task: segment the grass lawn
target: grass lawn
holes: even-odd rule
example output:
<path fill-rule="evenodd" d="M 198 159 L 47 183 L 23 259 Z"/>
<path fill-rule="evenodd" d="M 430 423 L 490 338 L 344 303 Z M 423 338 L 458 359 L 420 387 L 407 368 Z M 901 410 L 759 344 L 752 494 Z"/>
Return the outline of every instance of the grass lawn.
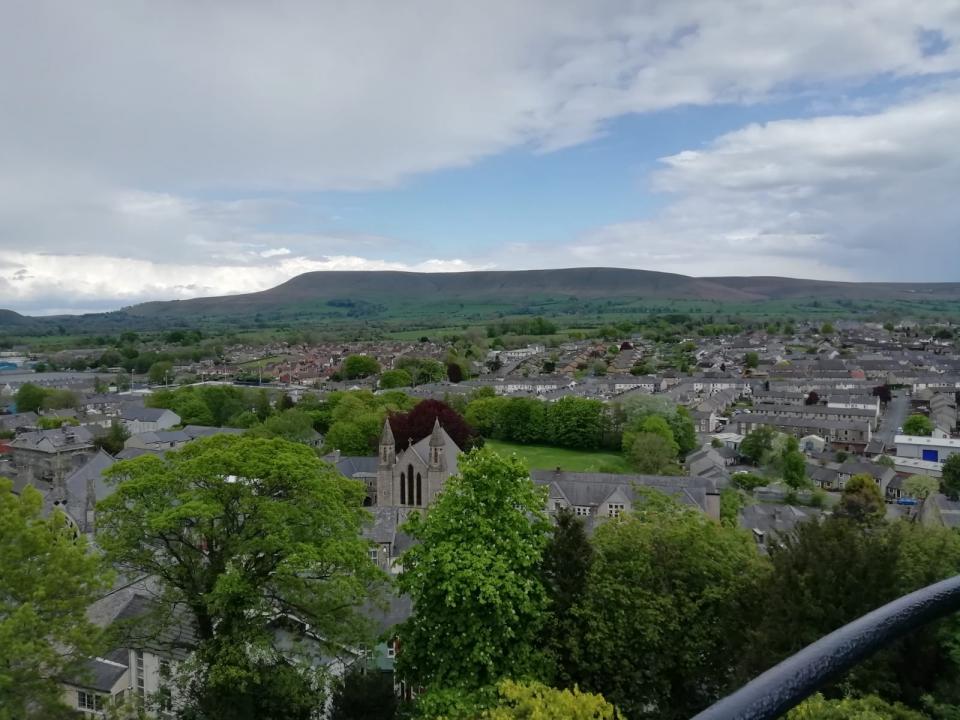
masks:
<path fill-rule="evenodd" d="M 496 440 L 487 440 L 485 445 L 504 455 L 515 453 L 527 464 L 529 469 L 554 469 L 559 466 L 562 470 L 586 472 L 608 472 L 627 473 L 632 472 L 621 454 L 608 451 L 584 451 L 534 445 L 524 445 Z"/>

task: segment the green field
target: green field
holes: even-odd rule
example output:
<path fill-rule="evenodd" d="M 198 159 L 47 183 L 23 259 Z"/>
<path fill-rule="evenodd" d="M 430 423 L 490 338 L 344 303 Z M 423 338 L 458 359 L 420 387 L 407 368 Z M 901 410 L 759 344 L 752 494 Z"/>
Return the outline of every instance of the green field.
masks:
<path fill-rule="evenodd" d="M 487 440 L 485 445 L 504 455 L 515 453 L 526 463 L 529 469 L 554 469 L 558 467 L 566 471 L 593 472 L 608 472 L 627 473 L 632 472 L 621 454 L 607 451 L 582 451 L 535 445 L 524 445 L 496 440 Z"/>

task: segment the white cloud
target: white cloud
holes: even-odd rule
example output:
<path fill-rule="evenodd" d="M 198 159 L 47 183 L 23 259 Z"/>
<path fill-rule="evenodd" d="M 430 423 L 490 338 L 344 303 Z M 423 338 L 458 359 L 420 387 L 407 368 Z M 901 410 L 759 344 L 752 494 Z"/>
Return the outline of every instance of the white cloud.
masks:
<path fill-rule="evenodd" d="M 960 185 L 960 90 L 947 89 L 867 115 L 848 115 L 773 122 L 749 126 L 715 139 L 703 149 L 689 150 L 662 159 L 663 168 L 653 175 L 653 186 L 672 195 L 672 202 L 654 219 L 603 227 L 580 238 L 577 244 L 550 254 L 553 263 L 625 265 L 650 269 L 701 275 L 781 275 L 843 280 L 956 280 L 960 273 L 956 228 L 960 226 L 960 210 L 956 190 Z"/>
<path fill-rule="evenodd" d="M 693 0 L 683 2 L 610 0 L 493 0 L 481 3 L 442 0 L 266 3 L 204 2 L 128 3 L 106 0 L 77 3 L 34 0 L 7 6 L 0 29 L 0 159 L 0 258 L 22 257 L 27 277 L 6 277 L 0 296 L 38 305 L 41 296 L 61 308 L 72 297 L 130 300 L 260 288 L 309 263 L 350 262 L 436 268 L 491 260 L 421 260 L 443 252 L 405 244 L 370 234 L 275 230 L 293 208 L 286 192 L 390 187 L 415 174 L 465 165 L 515 147 L 549 151 L 597 137 L 612 118 L 690 104 L 751 103 L 806 93 L 816 102 L 875 78 L 922 78 L 960 71 L 960 11 L 944 0 L 872 0 L 867 3 Z M 655 185 L 679 198 L 660 218 L 589 233 L 578 248 L 548 248 L 543 258 L 497 252 L 500 266 L 593 262 L 691 270 L 725 268 L 839 276 L 857 275 L 869 234 L 910 227 L 891 207 L 928 212 L 915 230 L 936 234 L 936 222 L 956 219 L 929 177 L 956 180 L 938 160 L 932 136 L 911 140 L 910 133 L 947 132 L 933 118 L 887 117 L 888 126 L 871 126 L 866 143 L 856 117 L 749 128 L 668 160 Z M 760 242 L 765 250 L 752 259 L 741 256 Z M 856 238 L 838 231 L 859 222 Z"/>
<path fill-rule="evenodd" d="M 50 255 L 0 250 L 0 290 L 9 308 L 37 314 L 49 314 L 71 308 L 71 312 L 101 311 L 153 299 L 184 299 L 193 297 L 253 292 L 270 288 L 304 272 L 331 270 L 391 270 L 421 272 L 449 272 L 482 269 L 490 266 L 473 264 L 460 259 L 430 259 L 414 263 L 405 263 L 343 255 L 322 258 L 288 257 L 257 265 L 221 265 L 163 263 L 115 257 L 87 255 Z"/>

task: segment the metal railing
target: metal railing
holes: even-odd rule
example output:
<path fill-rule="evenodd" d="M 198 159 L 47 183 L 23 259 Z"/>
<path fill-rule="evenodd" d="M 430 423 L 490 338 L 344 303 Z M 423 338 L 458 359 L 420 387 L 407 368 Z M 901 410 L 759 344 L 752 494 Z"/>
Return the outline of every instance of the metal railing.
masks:
<path fill-rule="evenodd" d="M 904 596 L 877 609 L 822 638 L 759 676 L 743 687 L 697 715 L 693 720 L 775 720 L 830 681 L 836 678 L 878 650 L 925 624 L 960 610 L 960 574 Z"/>

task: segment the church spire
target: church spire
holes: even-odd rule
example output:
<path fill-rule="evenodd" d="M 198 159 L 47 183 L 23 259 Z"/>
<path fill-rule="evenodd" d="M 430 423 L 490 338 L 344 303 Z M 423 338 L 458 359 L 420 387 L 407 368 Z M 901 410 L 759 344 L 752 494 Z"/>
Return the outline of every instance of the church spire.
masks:
<path fill-rule="evenodd" d="M 381 466 L 389 467 L 394 464 L 396 457 L 395 439 L 390 424 L 389 419 L 386 418 L 380 441 L 380 454 L 379 461 Z"/>
<path fill-rule="evenodd" d="M 439 422 L 439 418 L 437 418 L 433 427 L 431 435 L 430 444 L 429 442 L 430 447 L 442 447 L 444 444 L 442 428 Z"/>
<path fill-rule="evenodd" d="M 389 445 L 395 445 L 395 440 L 388 417 L 385 421 L 383 430 L 380 441 L 380 446 Z"/>
<path fill-rule="evenodd" d="M 436 470 L 442 469 L 444 465 L 444 434 L 438 419 L 435 422 L 431 435 L 429 445 L 430 451 L 429 458 L 430 456 L 429 464 L 431 469 Z"/>

